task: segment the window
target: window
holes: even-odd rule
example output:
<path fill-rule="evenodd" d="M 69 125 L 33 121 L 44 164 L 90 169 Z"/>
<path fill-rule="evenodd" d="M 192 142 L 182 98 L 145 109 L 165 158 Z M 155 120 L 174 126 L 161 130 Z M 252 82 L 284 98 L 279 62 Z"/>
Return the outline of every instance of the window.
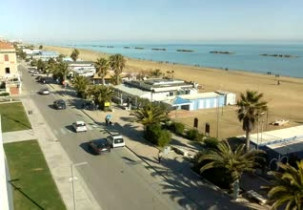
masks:
<path fill-rule="evenodd" d="M 9 61 L 9 56 L 8 55 L 4 55 L 4 61 Z"/>
<path fill-rule="evenodd" d="M 10 68 L 5 68 L 5 72 L 6 74 L 10 74 Z"/>

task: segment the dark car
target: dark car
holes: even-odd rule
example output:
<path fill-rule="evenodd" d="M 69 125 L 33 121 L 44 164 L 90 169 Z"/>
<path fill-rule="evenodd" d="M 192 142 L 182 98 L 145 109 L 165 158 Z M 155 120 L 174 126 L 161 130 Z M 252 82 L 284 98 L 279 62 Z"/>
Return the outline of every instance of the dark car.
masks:
<path fill-rule="evenodd" d="M 110 144 L 107 139 L 97 139 L 99 140 L 94 140 L 89 142 L 88 145 L 89 149 L 95 154 L 101 155 L 100 154 L 105 152 L 109 152 L 111 151 L 111 147 Z"/>
<path fill-rule="evenodd" d="M 57 109 L 66 109 L 66 104 L 64 100 L 60 99 L 55 101 L 54 102 L 54 107 Z"/>

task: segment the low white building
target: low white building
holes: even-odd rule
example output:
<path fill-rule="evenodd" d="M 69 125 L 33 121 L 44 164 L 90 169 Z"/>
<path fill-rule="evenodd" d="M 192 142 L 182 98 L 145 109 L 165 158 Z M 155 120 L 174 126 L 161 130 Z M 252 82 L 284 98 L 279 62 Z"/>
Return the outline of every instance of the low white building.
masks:
<path fill-rule="evenodd" d="M 77 62 L 71 61 L 73 62 L 69 61 L 67 63 L 70 71 L 71 71 L 73 75 L 77 75 L 85 77 L 93 77 L 95 75 L 96 71 L 96 69 L 94 65 L 94 62 L 84 61 L 75 61 Z"/>
<path fill-rule="evenodd" d="M 130 100 L 137 97 L 147 99 L 150 101 L 163 101 L 168 99 L 172 99 L 179 95 L 187 95 L 197 93 L 197 89 L 195 88 L 195 84 L 193 83 L 186 82 L 182 80 L 166 79 L 149 79 L 151 80 L 137 81 L 124 81 L 124 83 L 114 87 L 117 93 L 117 96 L 123 100 Z"/>

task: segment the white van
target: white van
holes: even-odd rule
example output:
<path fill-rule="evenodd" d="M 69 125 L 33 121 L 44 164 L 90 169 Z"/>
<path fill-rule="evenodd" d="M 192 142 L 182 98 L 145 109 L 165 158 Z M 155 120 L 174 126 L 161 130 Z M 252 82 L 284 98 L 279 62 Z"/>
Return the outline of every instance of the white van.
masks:
<path fill-rule="evenodd" d="M 122 135 L 118 133 L 110 133 L 110 136 L 107 137 L 108 140 L 112 147 L 112 148 L 119 147 L 123 147 L 125 146 L 125 142 Z"/>

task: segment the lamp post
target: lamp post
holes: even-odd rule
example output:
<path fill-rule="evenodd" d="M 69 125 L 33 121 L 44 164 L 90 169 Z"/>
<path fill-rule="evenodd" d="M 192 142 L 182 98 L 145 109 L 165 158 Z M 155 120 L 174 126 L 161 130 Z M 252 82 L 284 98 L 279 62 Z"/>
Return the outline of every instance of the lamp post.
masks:
<path fill-rule="evenodd" d="M 89 163 L 85 162 L 81 162 L 79 163 L 71 164 L 71 178 L 72 188 L 73 204 L 73 209 L 75 210 L 76 208 L 75 196 L 74 185 L 74 175 L 73 168 L 79 166 L 86 165 Z"/>

